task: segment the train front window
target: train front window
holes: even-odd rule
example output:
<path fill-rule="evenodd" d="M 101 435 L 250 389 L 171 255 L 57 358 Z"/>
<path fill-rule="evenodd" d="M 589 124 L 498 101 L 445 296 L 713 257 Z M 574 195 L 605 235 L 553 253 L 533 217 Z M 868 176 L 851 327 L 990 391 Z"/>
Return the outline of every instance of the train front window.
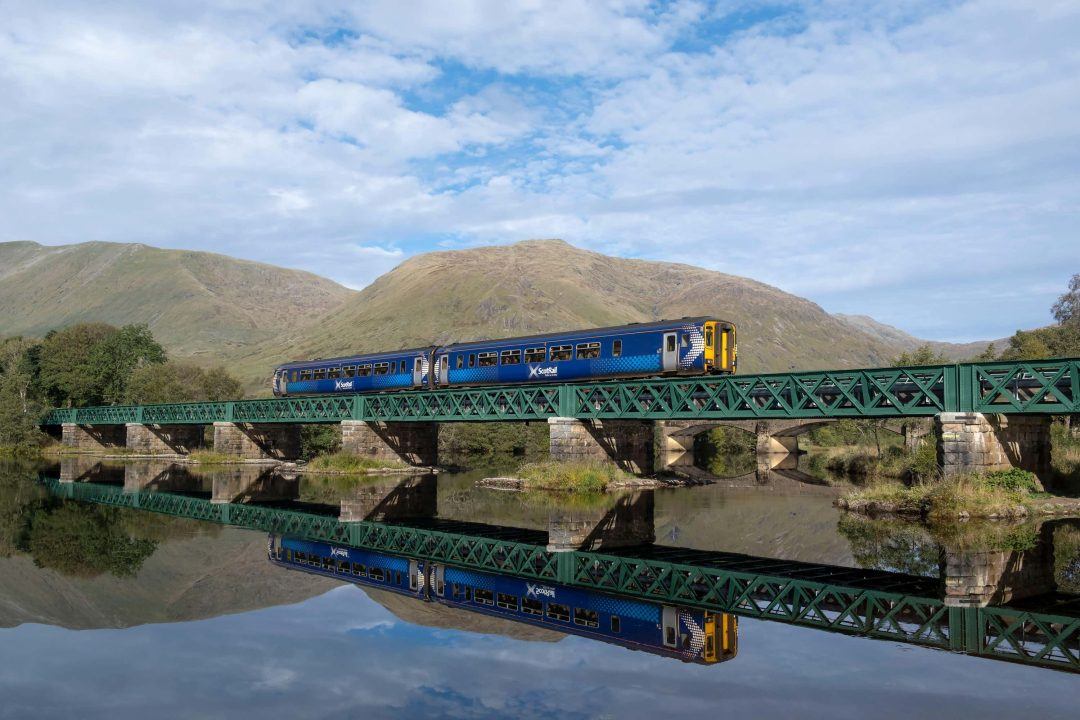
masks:
<path fill-rule="evenodd" d="M 542 347 L 538 348 L 526 348 L 524 358 L 525 363 L 540 363 L 545 361 L 546 353 L 545 348 Z"/>
<path fill-rule="evenodd" d="M 707 326 L 705 330 L 704 338 L 704 342 L 706 347 L 711 347 L 713 344 L 713 330 L 712 326 Z"/>
<path fill-rule="evenodd" d="M 571 360 L 572 355 L 572 345 L 560 345 L 550 347 L 550 362 Z"/>
<path fill-rule="evenodd" d="M 622 340 L 614 340 L 612 346 L 612 357 L 620 357 L 622 354 Z"/>
<path fill-rule="evenodd" d="M 482 352 L 478 354 L 478 362 L 480 367 L 493 366 L 497 364 L 497 359 L 498 357 L 496 352 Z"/>
<path fill-rule="evenodd" d="M 600 342 L 589 342 L 576 345 L 576 355 L 577 359 L 594 359 L 600 356 Z"/>
<path fill-rule="evenodd" d="M 500 355 L 500 361 L 502 365 L 513 365 L 520 364 L 521 360 L 521 350 L 503 350 Z"/>

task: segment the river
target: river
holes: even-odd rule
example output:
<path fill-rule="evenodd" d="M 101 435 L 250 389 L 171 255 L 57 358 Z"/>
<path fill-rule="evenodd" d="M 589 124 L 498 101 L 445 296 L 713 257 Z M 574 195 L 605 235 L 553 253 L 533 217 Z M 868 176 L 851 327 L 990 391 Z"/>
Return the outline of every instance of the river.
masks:
<path fill-rule="evenodd" d="M 646 547 L 738 564 L 808 574 L 807 568 L 902 571 L 908 584 L 936 588 L 940 599 L 956 566 L 1015 551 L 1016 532 L 989 550 L 975 542 L 981 532 L 937 533 L 915 526 L 847 519 L 832 505 L 837 489 L 773 473 L 765 483 L 751 476 L 698 487 L 636 491 L 592 498 L 563 499 L 476 487 L 491 468 L 416 477 L 282 479 L 257 467 L 199 472 L 163 463 L 104 464 L 82 459 L 62 467 L 10 462 L 0 464 L 0 718 L 387 717 L 537 718 L 770 717 L 1075 717 L 1080 691 L 1080 652 L 1073 634 L 1062 650 L 1078 659 L 1052 668 L 744 616 L 738 619 L 737 652 L 720 662 L 683 662 L 660 653 L 575 632 L 572 625 L 530 623 L 270 562 L 267 533 L 135 508 L 64 499 L 65 487 L 101 488 L 100 498 L 152 492 L 175 494 L 204 504 L 266 505 L 367 523 L 489 533 L 559 549 L 581 548 L 632 556 Z M 1067 524 L 1022 531 L 1052 545 L 1047 555 L 1030 542 L 1021 549 L 1027 567 L 1045 559 L 1042 580 L 1014 574 L 1000 583 L 1009 595 L 1052 604 L 1080 616 L 1080 603 L 1072 601 L 1080 560 L 1066 556 L 1080 530 Z M 987 588 L 989 606 L 1009 605 L 1000 588 Z M 1029 594 L 1026 582 L 1051 583 Z"/>

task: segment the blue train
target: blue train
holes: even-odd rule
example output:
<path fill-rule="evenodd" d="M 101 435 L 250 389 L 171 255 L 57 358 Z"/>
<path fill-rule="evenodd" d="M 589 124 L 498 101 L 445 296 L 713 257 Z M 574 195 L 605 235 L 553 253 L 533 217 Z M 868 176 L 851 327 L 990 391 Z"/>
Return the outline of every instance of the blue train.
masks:
<path fill-rule="evenodd" d="M 736 333 L 734 324 L 705 316 L 675 320 L 494 340 L 286 363 L 275 369 L 272 385 L 275 396 L 375 392 L 416 388 L 431 389 L 458 386 L 558 382 L 666 375 L 691 375 L 735 372 L 737 365 Z"/>
<path fill-rule="evenodd" d="M 628 599 L 588 590 L 463 569 L 386 554 L 275 535 L 268 536 L 268 558 L 274 564 L 395 592 L 423 600 L 585 637 L 688 662 L 712 664 L 733 658 L 737 652 L 737 620 L 735 616 Z"/>

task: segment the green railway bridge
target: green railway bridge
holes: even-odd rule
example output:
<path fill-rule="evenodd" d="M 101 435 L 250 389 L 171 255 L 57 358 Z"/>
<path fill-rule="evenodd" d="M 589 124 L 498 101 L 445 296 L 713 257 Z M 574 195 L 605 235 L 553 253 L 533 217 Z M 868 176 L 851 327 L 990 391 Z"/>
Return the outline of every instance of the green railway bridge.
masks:
<path fill-rule="evenodd" d="M 760 455 L 781 455 L 797 447 L 794 438 L 810 428 L 842 418 L 879 419 L 895 423 L 932 422 L 940 466 L 947 473 L 1021 466 L 1044 478 L 1050 469 L 1050 416 L 1080 413 L 1080 358 L 1039 361 L 970 363 L 913 367 L 804 372 L 422 390 L 373 394 L 275 398 L 238 401 L 53 409 L 41 424 L 60 433 L 66 446 L 97 452 L 119 447 L 149 454 L 185 454 L 203 445 L 206 426 L 213 426 L 213 450 L 247 458 L 292 459 L 299 453 L 300 426 L 310 423 L 335 423 L 341 427 L 343 449 L 363 455 L 418 465 L 436 465 L 438 425 L 449 422 L 547 422 L 554 459 L 606 458 L 631 471 L 647 474 L 677 466 L 693 435 L 718 425 L 735 425 L 756 433 Z"/>

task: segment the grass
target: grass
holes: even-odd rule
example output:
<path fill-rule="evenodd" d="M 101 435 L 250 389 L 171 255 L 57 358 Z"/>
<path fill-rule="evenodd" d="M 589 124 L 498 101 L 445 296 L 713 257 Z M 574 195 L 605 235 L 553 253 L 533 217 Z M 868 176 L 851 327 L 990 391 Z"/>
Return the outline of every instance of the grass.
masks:
<path fill-rule="evenodd" d="M 924 480 L 909 486 L 896 481 L 879 482 L 869 487 L 852 492 L 843 497 L 841 506 L 854 511 L 872 513 L 878 512 L 921 516 L 931 521 L 945 521 L 968 517 L 987 518 L 1013 518 L 1027 516 L 1029 504 L 1041 496 L 1036 490 L 1034 475 L 1025 471 L 1013 470 L 955 476 L 932 481 Z"/>
<path fill-rule="evenodd" d="M 634 478 L 610 463 L 601 461 L 562 462 L 549 460 L 524 464 L 515 475 L 522 480 L 526 490 L 541 490 L 580 493 L 601 493 L 606 491 L 612 484 Z"/>
<path fill-rule="evenodd" d="M 242 462 L 243 458 L 236 456 L 218 452 L 206 450 L 191 452 L 188 456 L 189 461 L 194 463 L 206 465 L 211 465 L 232 464 Z"/>
<path fill-rule="evenodd" d="M 329 454 L 315 457 L 306 466 L 306 470 L 341 473 L 364 473 L 369 471 L 390 468 L 397 469 L 410 467 L 399 461 L 389 461 L 360 456 L 355 454 L 343 451 L 339 451 Z"/>

